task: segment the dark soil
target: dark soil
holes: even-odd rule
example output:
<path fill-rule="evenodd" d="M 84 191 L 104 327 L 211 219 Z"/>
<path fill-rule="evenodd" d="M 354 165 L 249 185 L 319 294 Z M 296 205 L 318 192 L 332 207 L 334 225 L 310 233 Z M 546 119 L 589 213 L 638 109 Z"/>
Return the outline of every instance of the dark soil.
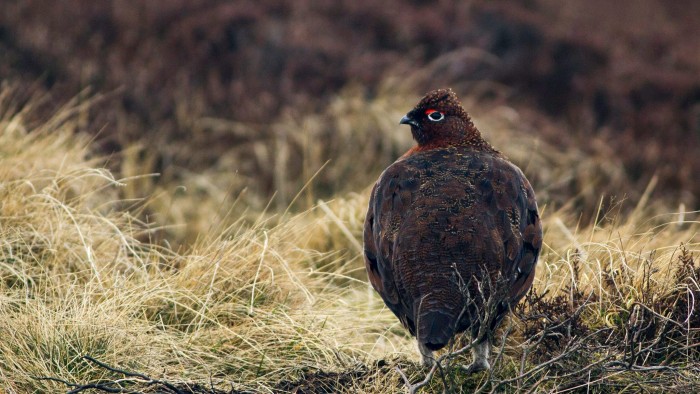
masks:
<path fill-rule="evenodd" d="M 382 371 L 382 367 L 378 367 L 374 370 L 362 365 L 339 372 L 334 372 L 316 371 L 309 373 L 304 373 L 298 380 L 280 382 L 274 390 L 280 393 L 311 394 L 327 394 L 336 393 L 344 389 L 355 386 L 364 380 L 370 379 L 378 373 Z"/>

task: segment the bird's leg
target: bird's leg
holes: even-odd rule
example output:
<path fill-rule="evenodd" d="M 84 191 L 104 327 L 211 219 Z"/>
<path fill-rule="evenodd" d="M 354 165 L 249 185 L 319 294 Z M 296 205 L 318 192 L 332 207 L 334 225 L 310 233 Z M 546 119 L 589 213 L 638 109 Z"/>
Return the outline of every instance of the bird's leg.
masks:
<path fill-rule="evenodd" d="M 476 372 L 490 369 L 489 356 L 491 344 L 489 339 L 487 335 L 483 340 L 473 345 L 471 351 L 473 358 L 472 363 L 464 368 L 466 369 L 468 373 Z"/>
<path fill-rule="evenodd" d="M 423 367 L 431 367 L 434 365 L 435 361 L 433 354 L 433 351 L 429 349 L 423 344 L 419 342 L 418 343 L 418 347 L 421 354 L 421 363 Z"/>

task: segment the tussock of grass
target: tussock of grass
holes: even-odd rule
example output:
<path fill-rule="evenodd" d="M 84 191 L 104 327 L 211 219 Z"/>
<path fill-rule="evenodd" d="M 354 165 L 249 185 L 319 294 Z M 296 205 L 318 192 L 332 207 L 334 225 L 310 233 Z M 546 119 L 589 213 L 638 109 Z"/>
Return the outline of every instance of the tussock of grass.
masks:
<path fill-rule="evenodd" d="M 66 386 L 35 377 L 48 376 L 79 383 L 116 376 L 80 358 L 86 353 L 108 364 L 174 381 L 193 381 L 223 389 L 292 390 L 299 386 L 343 392 L 403 392 L 402 382 L 394 367 L 399 366 L 414 381 L 422 377 L 413 342 L 366 282 L 359 248 L 370 179 L 359 193 L 341 193 L 331 201 L 316 201 L 311 187 L 295 200 L 307 199 L 305 212 L 273 215 L 259 205 L 244 215 L 226 214 L 222 201 L 236 201 L 214 186 L 212 192 L 172 194 L 165 187 L 144 201 L 136 201 L 140 179 L 114 177 L 90 151 L 88 139 L 73 130 L 81 108 L 68 107 L 37 129 L 25 130 L 22 114 L 3 109 L 0 130 L 0 385 L 7 392 L 60 391 Z M 482 375 L 466 377 L 452 370 L 447 381 L 465 391 L 480 387 L 513 390 L 525 387 L 557 391 L 587 384 L 583 375 L 566 376 L 574 366 L 603 360 L 631 366 L 625 371 L 590 368 L 592 379 L 611 379 L 623 386 L 662 378 L 680 387 L 697 381 L 690 373 L 700 360 L 696 345 L 700 319 L 697 253 L 699 249 L 697 213 L 670 214 L 665 201 L 650 202 L 654 184 L 632 213 L 624 217 L 603 212 L 590 224 L 580 223 L 573 203 L 558 203 L 546 185 L 610 181 L 624 183 L 603 151 L 598 158 L 577 151 L 555 152 L 522 133 L 507 108 L 495 108 L 476 120 L 492 142 L 523 167 L 544 192 L 545 243 L 533 293 L 510 322 L 512 330 L 490 381 Z M 387 106 L 380 100 L 364 102 L 356 92 L 344 92 L 325 114 L 289 120 L 290 125 L 306 124 L 303 139 L 338 129 L 338 145 L 324 148 L 338 155 L 349 146 L 364 146 L 361 155 L 329 167 L 338 183 L 349 176 L 355 162 L 368 180 L 408 141 L 395 135 L 395 125 L 382 123 Z M 178 250 L 150 240 L 158 230 L 145 222 L 150 209 L 164 218 L 198 218 L 183 240 L 195 239 Z M 291 142 L 291 133 L 281 141 L 307 149 L 302 166 L 311 173 L 324 164 L 310 142 Z M 573 352 L 556 364 L 537 369 L 537 365 L 566 351 L 565 344 L 588 335 L 584 352 Z M 601 201 L 593 186 L 576 195 L 588 203 Z M 197 175 L 200 185 L 216 185 L 216 171 Z M 650 372 L 632 369 L 632 365 L 645 367 L 667 365 L 678 370 Z M 345 118 L 352 114 L 367 119 L 365 126 Z M 532 348 L 532 341 L 544 332 L 551 336 Z M 502 382 L 534 369 L 532 374 L 512 382 Z M 437 391 L 443 383 L 436 378 L 430 387 Z M 384 153 L 374 163 L 368 161 L 379 151 Z M 276 168 L 288 167 L 282 157 Z"/>
<path fill-rule="evenodd" d="M 196 379 L 212 376 L 252 386 L 292 376 L 302 368 L 343 365 L 370 348 L 361 332 L 347 326 L 347 312 L 357 310 L 364 315 L 360 325 L 375 321 L 382 304 L 376 300 L 369 306 L 351 300 L 355 297 L 367 298 L 365 283 L 346 289 L 332 284 L 334 278 L 345 275 L 322 267 L 338 264 L 338 256 L 310 249 L 297 241 L 312 243 L 304 232 L 327 220 L 309 213 L 275 225 L 263 221 L 254 225 L 234 224 L 196 242 L 185 255 L 144 242 L 150 229 L 122 208 L 125 204 L 115 198 L 123 184 L 89 158 L 88 141 L 65 125 L 28 132 L 19 127 L 21 120 L 11 119 L 3 124 L 0 181 L 2 185 L 0 278 L 1 310 L 0 368 L 5 389 L 18 392 L 37 390 L 54 391 L 63 388 L 55 383 L 34 379 L 44 375 L 75 382 L 102 378 L 105 372 L 79 358 L 87 353 L 103 361 L 142 370 L 154 374 Z"/>

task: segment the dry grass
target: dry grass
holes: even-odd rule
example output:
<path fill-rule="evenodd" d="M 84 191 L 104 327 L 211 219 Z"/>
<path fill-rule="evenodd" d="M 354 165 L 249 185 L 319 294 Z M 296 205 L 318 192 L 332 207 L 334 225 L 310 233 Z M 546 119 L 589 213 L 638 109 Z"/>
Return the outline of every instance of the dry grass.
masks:
<path fill-rule="evenodd" d="M 281 208 L 304 199 L 311 208 L 298 214 L 265 208 L 266 202 L 239 200 L 237 188 L 222 187 L 228 168 L 240 165 L 233 157 L 207 172 L 184 177 L 185 187 L 148 185 L 149 178 L 138 172 L 138 158 L 122 160 L 129 169 L 121 180 L 103 168 L 105 160 L 92 157 L 89 140 L 75 131 L 83 108 L 71 105 L 32 130 L 25 129 L 24 112 L 13 110 L 11 93 L 0 94 L 0 302 L 0 388 L 9 393 L 62 391 L 65 385 L 36 377 L 53 377 L 74 383 L 123 377 L 80 358 L 86 353 L 107 364 L 175 382 L 196 382 L 222 390 L 291 391 L 300 386 L 309 392 L 403 392 L 402 382 L 393 367 L 400 366 L 414 380 L 422 376 L 413 342 L 367 284 L 359 248 L 368 190 L 378 171 L 409 143 L 408 133 L 396 134 L 398 114 L 387 108 L 410 108 L 415 98 L 385 93 L 370 101 L 362 100 L 362 93 L 351 89 L 340 94 L 323 113 L 289 118 L 269 127 L 279 130 L 278 149 L 260 155 L 260 160 L 268 160 L 282 198 Z M 523 167 L 539 190 L 545 228 L 545 245 L 535 284 L 536 293 L 521 312 L 521 319 L 511 318 L 513 331 L 491 377 L 449 375 L 455 391 L 532 389 L 555 392 L 573 388 L 603 390 L 599 379 L 609 379 L 623 387 L 663 378 L 679 387 L 698 381 L 691 374 L 698 366 L 697 331 L 700 327 L 696 257 L 700 249 L 698 212 L 673 213 L 672 202 L 654 199 L 654 183 L 624 218 L 608 209 L 590 223 L 579 223 L 579 206 L 601 203 L 595 187 L 602 182 L 626 185 L 613 153 L 601 148 L 598 155 L 584 154 L 575 148 L 555 149 L 535 140 L 511 108 L 484 108 L 475 120 L 490 140 Z M 531 347 L 526 358 L 521 358 L 531 340 L 579 307 L 581 333 L 605 332 L 583 344 L 597 350 L 584 354 L 577 353 L 526 377 L 503 384 L 566 350 L 560 347 L 568 340 L 581 339 L 575 330 Z M 338 183 L 322 186 L 339 191 L 331 202 L 316 201 L 311 187 L 298 194 L 300 185 L 284 183 L 292 156 L 269 153 L 300 150 L 300 170 L 310 178 L 324 164 L 320 158 L 331 152 L 338 159 L 326 169 Z M 561 369 L 597 359 L 644 366 L 672 365 L 675 371 L 648 371 L 592 369 L 588 383 L 579 376 L 567 376 Z M 642 317 L 659 325 L 637 342 L 649 343 L 660 337 L 657 351 L 633 359 L 624 351 L 631 328 L 645 309 L 653 311 Z M 320 147 L 312 143 L 320 134 L 337 132 L 336 145 Z M 664 331 L 657 315 L 684 326 Z M 552 324 L 527 318 L 536 312 L 547 313 Z M 573 189 L 568 201 L 561 201 L 557 194 Z M 175 227 L 153 227 L 154 214 L 159 225 L 179 224 Z M 160 239 L 184 245 L 176 249 Z M 436 378 L 431 387 L 439 390 L 441 383 Z M 348 146 L 359 149 L 348 156 Z"/>

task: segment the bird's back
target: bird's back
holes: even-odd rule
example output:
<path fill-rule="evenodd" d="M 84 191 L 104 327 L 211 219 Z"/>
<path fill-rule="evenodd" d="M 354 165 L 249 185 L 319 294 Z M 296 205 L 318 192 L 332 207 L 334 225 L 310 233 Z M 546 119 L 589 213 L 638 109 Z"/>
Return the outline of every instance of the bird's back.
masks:
<path fill-rule="evenodd" d="M 370 280 L 390 308 L 408 329 L 430 348 L 438 349 L 446 344 L 455 332 L 463 331 L 474 323 L 465 309 L 466 292 L 481 307 L 480 296 L 489 297 L 489 283 L 507 286 L 501 301 L 504 308 L 518 301 L 531 285 L 538 253 L 541 246 L 541 229 L 532 188 L 520 170 L 495 151 L 480 151 L 465 147 L 448 147 L 416 152 L 399 160 L 385 170 L 373 190 L 365 227 L 365 255 Z"/>

